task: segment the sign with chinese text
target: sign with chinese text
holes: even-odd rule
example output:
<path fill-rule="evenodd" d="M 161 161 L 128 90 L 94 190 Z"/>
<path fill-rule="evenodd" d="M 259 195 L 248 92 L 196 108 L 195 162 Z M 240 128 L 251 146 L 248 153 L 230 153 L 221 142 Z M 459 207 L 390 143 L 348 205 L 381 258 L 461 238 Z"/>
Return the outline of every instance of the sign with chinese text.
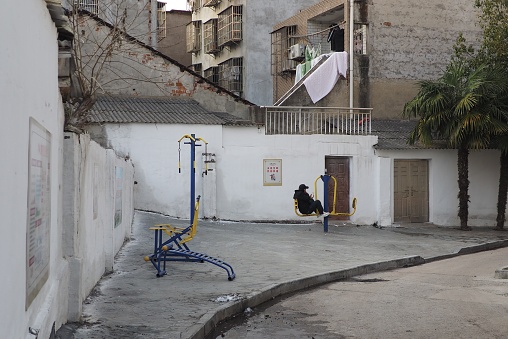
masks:
<path fill-rule="evenodd" d="M 266 186 L 282 186 L 282 159 L 263 159 L 264 174 L 264 178 L 263 185 Z"/>
<path fill-rule="evenodd" d="M 51 144 L 51 133 L 31 117 L 29 124 L 28 174 L 27 210 L 26 253 L 26 296 L 25 307 L 28 308 L 47 280 L 49 275 L 50 249 L 51 207 L 51 188 L 50 183 L 51 171 L 51 160 L 50 156 Z"/>

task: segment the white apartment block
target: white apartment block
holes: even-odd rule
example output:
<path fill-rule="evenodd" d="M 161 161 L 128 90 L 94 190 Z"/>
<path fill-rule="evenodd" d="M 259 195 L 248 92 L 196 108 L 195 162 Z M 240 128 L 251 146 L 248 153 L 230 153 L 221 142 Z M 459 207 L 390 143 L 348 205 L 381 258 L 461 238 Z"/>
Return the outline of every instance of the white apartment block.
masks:
<path fill-rule="evenodd" d="M 187 25 L 187 52 L 192 54 L 192 69 L 209 80 L 245 99 L 258 105 L 273 105 L 273 85 L 271 65 L 271 38 L 270 34 L 274 25 L 283 20 L 298 13 L 299 11 L 320 1 L 319 0 L 187 0 L 188 5 L 192 12 L 192 22 Z"/>

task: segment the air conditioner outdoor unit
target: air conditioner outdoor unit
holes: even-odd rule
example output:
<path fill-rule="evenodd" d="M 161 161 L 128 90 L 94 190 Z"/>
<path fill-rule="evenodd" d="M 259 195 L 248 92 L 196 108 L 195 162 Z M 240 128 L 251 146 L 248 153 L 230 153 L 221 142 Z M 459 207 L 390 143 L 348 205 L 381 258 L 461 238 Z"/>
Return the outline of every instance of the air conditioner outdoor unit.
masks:
<path fill-rule="evenodd" d="M 296 59 L 300 59 L 305 57 L 305 45 L 301 44 L 296 44 L 291 46 L 290 46 L 288 59 L 292 60 Z"/>

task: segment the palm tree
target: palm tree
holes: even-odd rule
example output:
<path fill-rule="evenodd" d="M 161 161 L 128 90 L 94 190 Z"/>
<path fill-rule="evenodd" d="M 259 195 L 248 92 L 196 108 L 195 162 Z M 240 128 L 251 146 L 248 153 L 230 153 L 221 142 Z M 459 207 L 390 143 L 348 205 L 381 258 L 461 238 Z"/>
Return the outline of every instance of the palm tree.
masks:
<path fill-rule="evenodd" d="M 417 125 L 408 137 L 408 143 L 413 144 L 420 141 L 425 146 L 445 141 L 447 147 L 457 149 L 459 216 L 461 230 L 470 230 L 468 223 L 469 184 L 468 173 L 468 158 L 470 149 L 479 149 L 488 148 L 494 135 L 503 135 L 508 132 L 506 113 L 499 98 L 505 93 L 507 80 L 496 67 L 489 67 L 484 64 L 472 69 L 469 63 L 459 59 L 454 59 L 447 68 L 443 75 L 436 81 L 421 81 L 419 93 L 404 106 L 403 115 L 408 118 L 415 117 L 419 119 Z"/>
<path fill-rule="evenodd" d="M 496 230 L 503 230 L 504 228 L 506 207 L 507 202 L 508 188 L 508 135 L 504 135 L 497 138 L 496 142 L 497 148 L 501 151 L 500 158 L 500 175 L 498 189 L 497 215 L 496 222 Z"/>

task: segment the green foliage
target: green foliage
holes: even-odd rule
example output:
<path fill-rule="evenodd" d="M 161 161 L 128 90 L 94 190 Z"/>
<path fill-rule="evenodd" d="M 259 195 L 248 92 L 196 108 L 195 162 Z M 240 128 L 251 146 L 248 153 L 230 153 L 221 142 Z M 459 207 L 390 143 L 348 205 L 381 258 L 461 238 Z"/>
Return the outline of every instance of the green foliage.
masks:
<path fill-rule="evenodd" d="M 437 81 L 421 81 L 419 93 L 404 106 L 403 115 L 408 118 L 415 117 L 419 118 L 418 124 L 407 139 L 412 145 L 418 141 L 425 145 L 430 145 L 437 140 L 445 141 L 452 148 L 466 147 L 470 149 L 478 149 L 490 147 L 493 137 L 508 133 L 508 110 L 506 106 L 508 85 L 508 79 L 504 76 L 499 67 L 488 66 L 484 64 L 472 69 L 468 62 L 458 58 L 451 62 L 443 75 Z"/>
<path fill-rule="evenodd" d="M 497 63 L 508 64 L 508 0 L 476 0 L 475 5 L 480 9 L 481 13 L 479 17 L 479 22 L 480 26 L 483 30 L 483 41 L 480 50 L 480 56 L 490 62 Z"/>

